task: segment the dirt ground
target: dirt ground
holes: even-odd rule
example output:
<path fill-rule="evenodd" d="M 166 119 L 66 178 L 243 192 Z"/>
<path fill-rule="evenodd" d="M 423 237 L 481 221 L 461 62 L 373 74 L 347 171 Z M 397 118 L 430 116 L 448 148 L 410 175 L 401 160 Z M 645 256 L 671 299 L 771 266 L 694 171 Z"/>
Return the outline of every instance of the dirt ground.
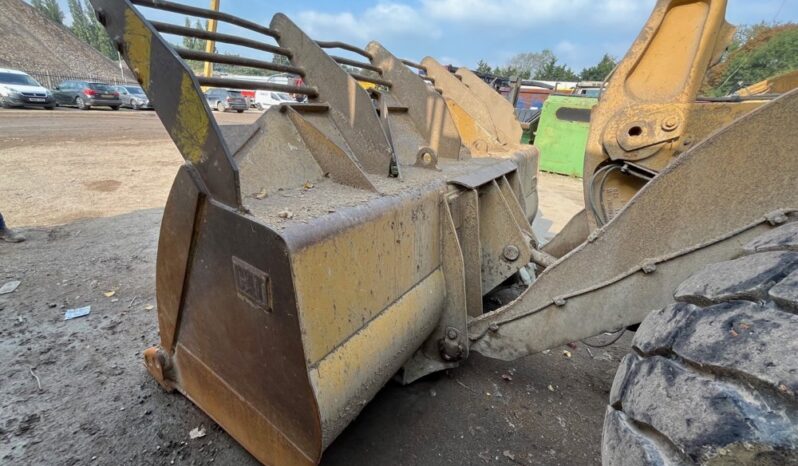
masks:
<path fill-rule="evenodd" d="M 3 464 L 256 464 L 255 460 L 196 407 L 180 395 L 164 393 L 143 368 L 141 351 L 158 343 L 155 303 L 155 261 L 160 215 L 180 157 L 153 112 L 0 110 L 0 209 L 12 226 L 19 227 L 29 240 L 20 244 L 0 243 L 0 283 L 21 280 L 18 290 L 0 297 L 0 460 Z M 613 346 L 589 352 L 582 342 L 510 363 L 473 356 L 458 369 L 430 376 L 406 388 L 390 382 L 324 454 L 323 465 L 419 465 L 456 464 L 590 465 L 600 463 L 600 439 L 605 405 L 617 363 L 629 348 L 629 335 Z M 581 206 L 581 183 L 576 179 L 544 174 L 540 182 L 541 209 L 557 231 Z M 65 322 L 64 310 L 91 305 L 90 315 Z M 220 123 L 252 121 L 254 114 L 220 116 Z M 188 432 L 202 425 L 208 434 L 192 441 Z"/>

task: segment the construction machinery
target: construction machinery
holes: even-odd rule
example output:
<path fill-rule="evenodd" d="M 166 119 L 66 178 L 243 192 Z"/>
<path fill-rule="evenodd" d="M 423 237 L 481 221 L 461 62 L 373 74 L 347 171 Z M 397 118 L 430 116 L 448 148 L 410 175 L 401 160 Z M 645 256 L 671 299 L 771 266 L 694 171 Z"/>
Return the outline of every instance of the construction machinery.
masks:
<path fill-rule="evenodd" d="M 603 457 L 606 464 L 795 463 L 798 433 L 796 426 L 796 293 L 798 193 L 798 92 L 774 98 L 703 101 L 696 95 L 707 69 L 719 59 L 734 29 L 725 22 L 726 0 L 659 0 L 645 27 L 615 71 L 592 114 L 584 166 L 586 207 L 549 244 L 541 245 L 529 223 L 537 215 L 537 149 L 518 144 L 522 133 L 510 104 L 466 68 L 453 73 L 429 57 L 418 63 L 398 58 L 375 41 L 362 48 L 345 43 L 315 41 L 281 13 L 267 27 L 228 14 L 161 0 L 91 0 L 99 19 L 156 106 L 156 112 L 186 161 L 177 175 L 164 212 L 157 261 L 157 299 L 161 345 L 145 351 L 146 366 L 162 387 L 186 395 L 263 463 L 312 465 L 385 382 L 396 375 L 405 383 L 460 364 L 473 352 L 505 361 L 641 322 L 656 309 L 635 336 L 635 351 L 624 360 L 613 387 L 604 429 Z M 253 125 L 218 126 L 199 86 L 272 90 L 307 95 L 307 103 L 288 103 L 269 109 Z M 301 76 L 302 86 L 195 76 L 186 59 L 240 65 Z M 284 56 L 290 64 L 184 49 L 171 45 L 161 34 L 185 35 Z M 138 6 L 214 20 L 249 30 L 247 36 L 199 30 L 145 19 Z M 483 296 L 523 270 L 528 274 L 532 263 L 537 274 L 531 285 L 513 303 L 484 313 Z M 335 47 L 361 56 L 359 60 L 326 53 Z M 367 91 L 358 81 L 377 85 Z"/>

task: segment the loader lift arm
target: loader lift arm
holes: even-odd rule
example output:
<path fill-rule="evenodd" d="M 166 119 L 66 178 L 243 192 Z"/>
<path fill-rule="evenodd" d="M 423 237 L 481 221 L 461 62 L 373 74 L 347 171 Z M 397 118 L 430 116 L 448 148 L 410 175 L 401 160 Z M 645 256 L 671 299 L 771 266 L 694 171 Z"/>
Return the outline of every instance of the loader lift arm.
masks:
<path fill-rule="evenodd" d="M 785 220 L 798 206 L 798 191 L 795 186 L 798 140 L 793 129 L 798 102 L 795 92 L 772 102 L 754 99 L 740 102 L 707 102 L 695 100 L 707 69 L 718 60 L 734 29 L 724 21 L 726 0 L 660 1 L 637 39 L 616 69 L 592 115 L 585 165 L 586 220 L 572 222 L 560 235 L 574 235 L 575 230 L 590 232 L 585 241 L 540 275 L 517 301 L 469 322 L 470 350 L 501 359 L 511 359 L 641 322 L 647 312 L 672 302 L 671 290 L 703 265 L 733 257 L 740 243 Z M 553 243 L 582 242 L 571 238 L 560 242 L 556 237 Z"/>

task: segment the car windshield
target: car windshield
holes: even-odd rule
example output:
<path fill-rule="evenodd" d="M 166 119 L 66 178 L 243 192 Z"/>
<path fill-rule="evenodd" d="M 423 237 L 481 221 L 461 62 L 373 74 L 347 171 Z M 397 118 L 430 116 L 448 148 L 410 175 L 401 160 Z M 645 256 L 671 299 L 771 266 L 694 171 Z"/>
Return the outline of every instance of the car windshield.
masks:
<path fill-rule="evenodd" d="M 289 95 L 285 93 L 273 93 L 273 95 L 277 100 L 288 101 L 293 101 L 294 99 Z"/>
<path fill-rule="evenodd" d="M 39 83 L 31 77 L 25 74 L 10 73 L 4 72 L 0 72 L 0 83 L 5 84 L 11 84 L 32 86 L 36 86 L 41 87 Z"/>
<path fill-rule="evenodd" d="M 240 91 L 227 91 L 227 93 L 228 97 L 239 98 L 243 97 Z"/>
<path fill-rule="evenodd" d="M 109 93 L 116 92 L 112 87 L 106 84 L 100 83 L 88 83 L 88 87 L 93 90 L 101 92 L 107 92 Z"/>
<path fill-rule="evenodd" d="M 144 95 L 143 89 L 139 87 L 132 86 L 128 87 L 127 86 L 123 88 L 126 89 L 129 93 L 139 95 Z"/>

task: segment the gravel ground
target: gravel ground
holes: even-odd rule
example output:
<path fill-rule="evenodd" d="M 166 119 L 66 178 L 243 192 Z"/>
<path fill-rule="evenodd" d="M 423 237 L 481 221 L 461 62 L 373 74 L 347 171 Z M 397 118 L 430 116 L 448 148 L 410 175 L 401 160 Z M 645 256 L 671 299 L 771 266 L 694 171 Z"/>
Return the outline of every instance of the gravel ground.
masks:
<path fill-rule="evenodd" d="M 164 393 L 143 368 L 141 352 L 158 342 L 154 288 L 155 255 L 162 206 L 181 158 L 152 112 L 0 111 L 0 210 L 29 237 L 27 243 L 0 245 L 0 284 L 20 279 L 19 289 L 0 298 L 0 461 L 5 464 L 256 464 L 251 456 L 183 396 Z M 406 388 L 390 382 L 324 454 L 323 465 L 401 464 L 405 465 L 462 464 L 588 465 L 600 463 L 600 436 L 607 396 L 618 361 L 628 351 L 629 335 L 613 346 L 589 353 L 582 342 L 510 363 L 473 356 L 458 369 L 428 377 Z M 579 208 L 580 182 L 569 178 L 545 175 L 540 184 L 543 209 L 558 228 Z M 90 315 L 65 322 L 64 310 L 91 305 Z M 221 123 L 252 121 L 253 114 L 219 116 Z M 206 436 L 191 440 L 188 431 L 203 426 Z"/>

